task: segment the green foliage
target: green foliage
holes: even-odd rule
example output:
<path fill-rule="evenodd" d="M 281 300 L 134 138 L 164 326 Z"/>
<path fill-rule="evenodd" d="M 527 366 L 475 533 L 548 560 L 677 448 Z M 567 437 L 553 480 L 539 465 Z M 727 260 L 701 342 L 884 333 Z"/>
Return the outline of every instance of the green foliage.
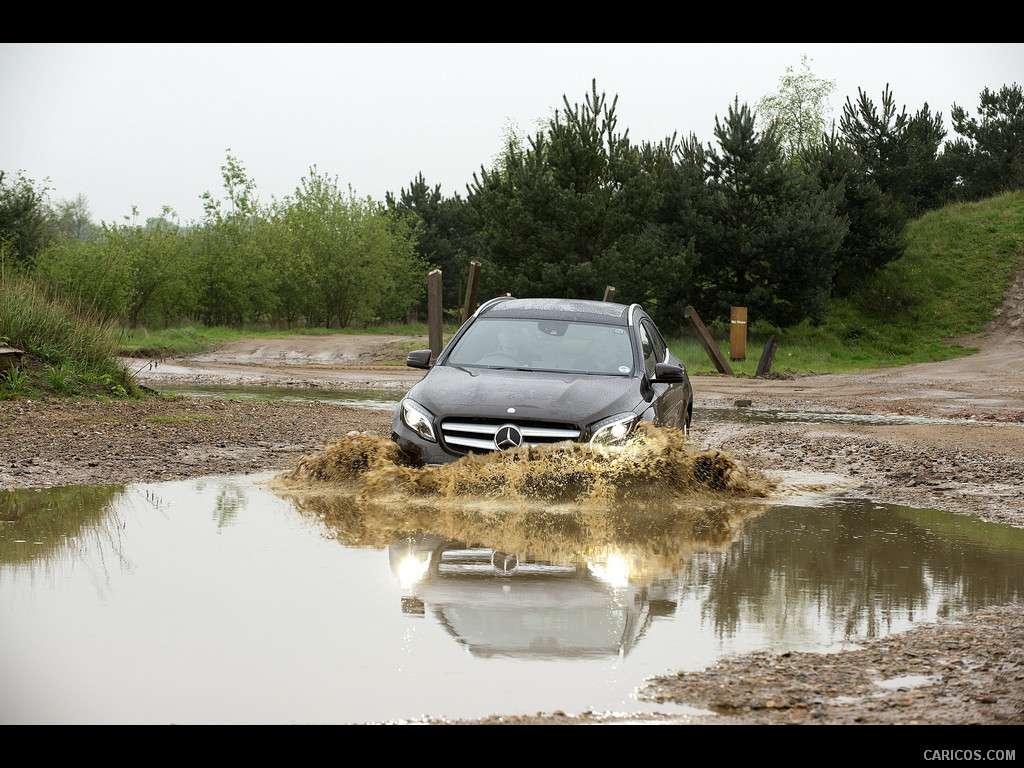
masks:
<path fill-rule="evenodd" d="M 337 183 L 313 170 L 293 196 L 269 206 L 259 205 L 255 186 L 239 160 L 229 154 L 222 168 L 224 199 L 204 193 L 205 218 L 198 226 L 182 227 L 168 208 L 160 218 L 138 225 L 134 215 L 121 224 L 104 225 L 84 240 L 63 234 L 39 254 L 33 276 L 40 284 L 87 304 L 105 320 L 117 320 L 131 326 L 197 321 L 209 326 L 252 323 L 359 324 L 402 319 L 417 305 L 425 291 L 427 266 L 415 252 L 416 238 L 408 219 L 339 189 Z"/>
<path fill-rule="evenodd" d="M 887 85 L 882 95 L 881 111 L 860 88 L 856 105 L 847 98 L 840 124 L 841 134 L 862 160 L 866 170 L 903 215 L 908 218 L 924 210 L 940 206 L 947 200 L 952 189 L 952 176 L 947 166 L 939 161 L 938 156 L 945 134 L 941 113 L 932 114 L 927 103 L 913 116 L 908 115 L 905 106 L 897 113 L 894 96 Z"/>
<path fill-rule="evenodd" d="M 1012 275 L 1021 268 L 1024 251 L 1024 192 L 1017 192 L 973 203 L 951 205 L 926 214 L 907 225 L 905 253 L 863 283 L 849 299 L 832 300 L 826 320 L 817 326 L 807 322 L 783 329 L 755 319 L 748 331 L 748 360 L 730 363 L 735 373 L 754 375 L 761 348 L 771 334 L 781 341 L 773 370 L 780 373 L 836 372 L 944 360 L 971 352 L 950 340 L 982 330 L 1001 303 Z M 670 341 L 670 346 L 693 373 L 710 372 L 715 369 L 692 334 L 688 333 Z M 729 355 L 729 326 L 712 322 L 708 326 L 725 355 Z"/>
<path fill-rule="evenodd" d="M 481 248 L 487 264 L 483 274 L 492 293 L 507 291 L 519 296 L 557 296 L 598 298 L 617 275 L 629 271 L 628 255 L 618 249 L 622 238 L 638 234 L 656 203 L 656 189 L 645 168 L 642 153 L 630 144 L 627 133 L 618 133 L 615 99 L 609 104 L 594 82 L 583 104 L 572 105 L 563 97 L 564 107 L 549 120 L 545 129 L 531 138 L 526 149 L 510 141 L 498 167 L 475 176 L 469 200 L 477 219 Z"/>
<path fill-rule="evenodd" d="M 806 171 L 816 176 L 822 189 L 834 190 L 837 195 L 836 208 L 837 217 L 847 222 L 847 231 L 836 254 L 832 296 L 848 297 L 863 280 L 885 265 L 902 255 L 905 247 L 902 216 L 897 215 L 867 170 L 863 161 L 847 143 L 840 141 L 834 133 L 824 137 L 820 143 L 809 146 L 801 153 L 800 158 Z"/>
<path fill-rule="evenodd" d="M 150 317 L 171 315 L 184 310 L 185 275 L 181 268 L 187 260 L 189 244 L 176 225 L 162 218 L 149 221 L 145 227 L 127 223 L 120 225 L 103 225 L 96 236 L 84 241 L 63 235 L 39 256 L 36 271 L 37 280 L 69 296 L 87 297 L 93 309 L 107 320 L 123 319 L 133 326 Z"/>
<path fill-rule="evenodd" d="M 84 195 L 80 194 L 75 199 L 58 201 L 54 209 L 55 224 L 60 236 L 84 242 L 88 242 L 98 234 L 98 228 L 93 224 L 89 210 L 88 202 Z"/>
<path fill-rule="evenodd" d="M 960 138 L 946 146 L 946 155 L 962 186 L 962 193 L 968 200 L 1024 187 L 1024 91 L 1015 83 L 1011 86 L 1004 85 L 998 92 L 983 89 L 977 111 L 980 120 L 969 116 L 965 110 L 954 104 L 951 113 L 954 129 Z"/>
<path fill-rule="evenodd" d="M 25 177 L 20 171 L 14 179 L 8 179 L 4 171 L 0 170 L 0 270 L 31 269 L 39 252 L 49 244 L 53 236 L 53 216 L 47 201 L 49 190 L 46 179 L 41 185 Z"/>
<path fill-rule="evenodd" d="M 795 73 L 792 66 L 786 68 L 786 74 L 779 79 L 779 93 L 765 96 L 758 102 L 756 110 L 758 119 L 764 128 L 774 126 L 779 141 L 788 156 L 794 156 L 818 143 L 821 138 L 828 130 L 829 98 L 835 88 L 835 80 L 827 80 L 816 77 L 811 70 L 809 58 L 804 54 L 801 58 L 802 72 Z"/>
<path fill-rule="evenodd" d="M 276 209 L 274 222 L 284 234 L 284 246 L 291 259 L 312 278 L 312 285 L 298 273 L 294 275 L 297 285 L 305 289 L 305 315 L 309 320 L 329 326 L 335 320 L 342 326 L 374 319 L 400 320 L 425 292 L 426 265 L 416 253 L 414 232 L 405 217 L 383 210 L 368 199 L 359 199 L 350 191 L 342 193 L 335 179 L 324 176 L 313 167 L 293 196 Z"/>
<path fill-rule="evenodd" d="M 724 119 L 716 120 L 717 147 L 701 148 L 694 139 L 678 147 L 671 181 L 663 186 L 664 204 L 658 216 L 658 225 L 646 231 L 647 244 L 682 267 L 672 296 L 664 297 L 676 306 L 676 313 L 667 317 L 660 306 L 652 311 L 660 323 L 678 328 L 680 304 L 693 304 L 706 317 L 727 317 L 731 306 L 748 306 L 752 316 L 784 327 L 808 318 L 819 320 L 824 316 L 834 270 L 835 256 L 846 230 L 846 221 L 836 216 L 836 190 L 823 190 L 817 179 L 785 159 L 773 124 L 762 135 L 748 106 L 735 102 Z"/>
<path fill-rule="evenodd" d="M 484 263 L 481 299 L 501 293 L 599 298 L 613 284 L 619 301 L 642 303 L 666 328 L 682 328 L 684 307 L 693 303 L 705 318 L 727 316 L 730 305 L 746 305 L 755 321 L 786 328 L 824 321 L 830 298 L 881 319 L 923 312 L 917 277 L 899 271 L 907 217 L 944 201 L 957 174 L 963 195 L 1019 181 L 1022 101 L 1019 86 L 983 95 L 980 122 L 953 105 L 959 139 L 938 156 L 944 133 L 940 114 L 899 112 L 887 85 L 879 108 L 861 91 L 856 102 L 847 99 L 839 134 L 821 132 L 832 82 L 814 77 L 804 56 L 800 74 L 789 67 L 777 93 L 760 102 L 767 129 L 757 130 L 756 117 L 739 99 L 716 125 L 715 143 L 703 147 L 695 139 L 636 145 L 618 127 L 617 100 L 599 92 L 595 81 L 581 105 L 568 100 L 528 138 L 509 128 L 506 146 L 493 166 L 475 175 L 468 199 L 445 198 L 420 175 L 383 205 L 360 198 L 314 168 L 290 197 L 262 205 L 255 182 L 229 150 L 222 168 L 223 196 L 203 195 L 205 215 L 200 223 L 182 227 L 170 211 L 139 226 L 134 216 L 117 225 L 91 226 L 84 197 L 49 208 L 46 187 L 20 177 L 8 185 L 0 173 L 0 271 L 31 275 L 40 285 L 74 299 L 104 320 L 152 328 L 160 325 L 334 327 L 400 322 L 422 308 L 427 270 L 442 268 L 445 310 L 451 315 L 462 300 L 464 272 L 471 258 Z M 835 338 L 867 339 L 853 320 Z M 57 366 L 50 375 L 56 384 L 76 371 Z"/>
<path fill-rule="evenodd" d="M 469 220 L 467 204 L 457 195 L 451 198 L 443 198 L 439 185 L 429 188 L 421 172 L 411 183 L 408 190 L 402 187 L 399 199 L 388 193 L 386 197 L 387 208 L 402 217 L 416 234 L 416 252 L 422 261 L 442 271 L 442 297 L 444 307 L 459 308 L 464 300 L 464 289 L 470 261 L 478 258 L 475 230 Z"/>

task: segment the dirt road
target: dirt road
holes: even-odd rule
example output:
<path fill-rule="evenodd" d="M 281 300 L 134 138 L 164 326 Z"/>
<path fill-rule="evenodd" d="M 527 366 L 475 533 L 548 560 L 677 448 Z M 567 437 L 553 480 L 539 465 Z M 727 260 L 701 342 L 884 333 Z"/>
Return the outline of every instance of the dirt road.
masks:
<path fill-rule="evenodd" d="M 406 367 L 403 363 L 408 353 L 404 343 L 419 340 L 413 336 L 343 334 L 326 336 L 302 336 L 268 339 L 245 339 L 221 344 L 204 353 L 157 360 L 125 360 L 126 367 L 136 372 L 141 383 L 153 385 L 186 382 L 241 385 L 262 385 L 348 389 L 407 389 L 422 377 L 423 371 Z M 428 346 L 426 337 L 421 337 L 423 348 Z"/>

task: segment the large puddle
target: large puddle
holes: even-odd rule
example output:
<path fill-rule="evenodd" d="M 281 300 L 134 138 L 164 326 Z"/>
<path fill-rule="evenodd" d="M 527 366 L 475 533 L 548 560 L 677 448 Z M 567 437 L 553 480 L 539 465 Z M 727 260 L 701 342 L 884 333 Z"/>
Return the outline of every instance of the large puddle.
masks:
<path fill-rule="evenodd" d="M 648 675 L 711 666 L 721 655 L 758 649 L 776 652 L 841 648 L 860 637 L 906 630 L 916 623 L 1018 600 L 1024 583 L 1024 531 L 953 514 L 878 504 L 834 491 L 779 500 L 779 487 L 748 476 L 720 453 L 691 454 L 668 447 L 655 437 L 638 455 L 594 456 L 572 451 L 469 462 L 461 467 L 419 471 L 394 462 L 387 441 L 353 435 L 288 476 L 217 477 L 184 482 L 3 492 L 0 502 L 0 598 L 5 608 L 0 644 L 0 723 L 344 723 L 393 721 L 430 715 L 462 719 L 497 713 L 687 711 L 635 700 L 634 693 Z"/>

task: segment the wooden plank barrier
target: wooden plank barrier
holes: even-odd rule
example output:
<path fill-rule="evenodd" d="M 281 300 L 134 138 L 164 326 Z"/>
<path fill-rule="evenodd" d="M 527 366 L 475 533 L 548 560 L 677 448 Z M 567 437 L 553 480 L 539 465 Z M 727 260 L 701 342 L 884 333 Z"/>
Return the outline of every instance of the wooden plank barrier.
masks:
<path fill-rule="evenodd" d="M 684 312 L 684 318 L 696 333 L 701 344 L 719 372 L 730 376 L 734 375 L 731 368 L 705 327 L 695 309 L 691 306 L 687 306 Z"/>

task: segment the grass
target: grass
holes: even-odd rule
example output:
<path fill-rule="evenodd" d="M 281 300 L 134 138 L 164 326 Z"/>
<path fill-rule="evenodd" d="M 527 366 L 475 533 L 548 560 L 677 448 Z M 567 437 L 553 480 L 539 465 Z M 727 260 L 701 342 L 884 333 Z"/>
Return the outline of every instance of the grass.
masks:
<path fill-rule="evenodd" d="M 119 331 L 114 325 L 103 322 L 82 303 L 48 294 L 24 278 L 2 273 L 0 277 L 0 342 L 20 349 L 25 353 L 21 370 L 10 368 L 0 375 L 0 399 L 44 395 L 125 397 L 137 395 L 139 391 L 128 371 L 118 363 Z"/>
<path fill-rule="evenodd" d="M 755 374 L 764 343 L 774 333 L 780 342 L 772 371 L 784 373 L 839 372 L 939 361 L 975 352 L 950 340 L 982 330 L 1000 304 L 1013 274 L 1024 265 L 1024 192 L 1016 192 L 974 203 L 953 205 L 931 212 L 907 225 L 908 248 L 902 257 L 865 281 L 854 298 L 833 301 L 826 321 L 817 327 L 807 323 L 784 330 L 759 325 L 753 317 L 747 341 L 747 360 L 729 363 L 735 374 Z M 692 333 L 669 340 L 669 345 L 693 373 L 716 372 L 714 366 Z M 727 360 L 729 356 L 728 325 L 702 317 Z"/>

